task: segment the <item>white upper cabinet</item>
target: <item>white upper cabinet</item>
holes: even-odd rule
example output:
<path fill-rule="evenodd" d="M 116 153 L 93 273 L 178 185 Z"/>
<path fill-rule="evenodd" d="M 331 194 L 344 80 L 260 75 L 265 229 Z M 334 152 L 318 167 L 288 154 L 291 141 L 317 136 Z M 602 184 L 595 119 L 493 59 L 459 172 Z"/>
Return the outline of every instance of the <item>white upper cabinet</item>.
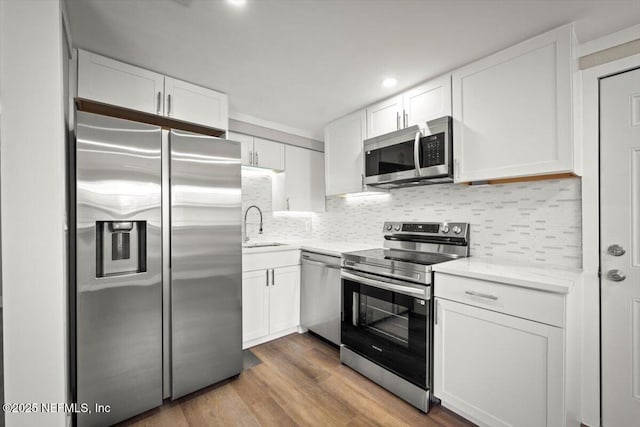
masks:
<path fill-rule="evenodd" d="M 365 139 L 371 138 L 441 117 L 451 115 L 451 76 L 447 74 L 431 80 L 413 88 L 403 93 L 387 99 L 366 108 L 367 133 Z"/>
<path fill-rule="evenodd" d="M 155 114 L 164 115 L 163 98 L 164 76 L 147 70 L 97 55 L 83 50 L 78 50 L 78 96 L 84 98 Z"/>
<path fill-rule="evenodd" d="M 403 127 L 402 106 L 403 99 L 401 94 L 392 98 L 387 99 L 370 106 L 366 109 L 367 119 L 367 138 L 371 138 L 401 129 Z"/>
<path fill-rule="evenodd" d="M 170 117 L 185 121 L 225 130 L 228 128 L 228 99 L 227 95 L 196 85 L 169 77 L 165 77 L 164 85 L 165 95 L 165 114 Z"/>
<path fill-rule="evenodd" d="M 253 166 L 253 151 L 254 137 L 249 135 L 241 134 L 229 131 L 226 137 L 228 140 L 240 142 L 241 144 L 241 165 Z"/>
<path fill-rule="evenodd" d="M 453 97 L 455 181 L 462 182 L 573 172 L 572 106 L 572 54 L 573 26 L 564 26 L 482 59 L 453 72 L 452 77 L 452 89 Z"/>
<path fill-rule="evenodd" d="M 366 137 L 366 110 L 361 110 L 337 120 L 326 126 L 324 131 L 325 153 L 325 179 L 327 196 L 364 191 L 364 173 L 363 142 Z"/>
<path fill-rule="evenodd" d="M 404 124 L 407 127 L 426 122 L 441 117 L 451 115 L 451 77 L 448 73 L 447 75 L 431 80 L 412 89 L 403 94 Z"/>
<path fill-rule="evenodd" d="M 285 146 L 281 143 L 252 136 L 233 132 L 227 132 L 227 139 L 235 141 L 241 142 L 241 159 L 242 165 L 258 167 L 280 171 L 285 170 Z"/>
<path fill-rule="evenodd" d="M 324 154 L 316 151 L 289 145 L 285 145 L 285 152 L 286 167 L 285 172 L 274 176 L 272 183 L 273 211 L 294 211 L 317 212 L 325 210 L 324 165 Z"/>
<path fill-rule="evenodd" d="M 284 144 L 277 142 L 255 137 L 254 140 L 253 156 L 254 160 L 254 166 L 259 167 L 277 170 L 285 170 L 285 148 Z"/>
<path fill-rule="evenodd" d="M 224 130 L 228 129 L 228 99 L 227 95 L 199 86 L 169 77 L 82 50 L 78 50 L 78 97 L 102 102 L 148 113 L 160 115 L 205 126 Z"/>

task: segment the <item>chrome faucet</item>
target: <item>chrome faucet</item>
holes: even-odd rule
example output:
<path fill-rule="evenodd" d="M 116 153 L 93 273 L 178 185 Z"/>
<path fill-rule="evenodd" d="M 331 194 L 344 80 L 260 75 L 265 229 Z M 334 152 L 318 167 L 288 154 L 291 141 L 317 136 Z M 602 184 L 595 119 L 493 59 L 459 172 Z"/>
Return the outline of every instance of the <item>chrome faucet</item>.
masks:
<path fill-rule="evenodd" d="M 259 207 L 255 205 L 251 205 L 245 210 L 243 228 L 243 242 L 245 242 L 249 241 L 249 238 L 247 230 L 247 215 L 250 209 L 253 208 L 257 209 L 260 215 L 259 234 L 263 234 L 263 219 L 262 212 Z"/>

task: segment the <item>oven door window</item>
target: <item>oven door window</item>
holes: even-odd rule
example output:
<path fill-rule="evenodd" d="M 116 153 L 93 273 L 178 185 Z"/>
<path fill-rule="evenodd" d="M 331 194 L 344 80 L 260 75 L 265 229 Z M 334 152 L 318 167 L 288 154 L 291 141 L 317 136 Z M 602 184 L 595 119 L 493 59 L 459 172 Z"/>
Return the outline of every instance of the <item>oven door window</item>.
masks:
<path fill-rule="evenodd" d="M 414 151 L 414 140 L 372 150 L 365 151 L 365 173 L 367 177 L 398 172 L 415 170 Z"/>
<path fill-rule="evenodd" d="M 351 349 L 413 383 L 425 389 L 428 383 L 427 370 L 427 344 L 430 340 L 429 324 L 430 306 L 429 301 L 358 283 L 347 279 L 343 279 L 341 341 Z"/>

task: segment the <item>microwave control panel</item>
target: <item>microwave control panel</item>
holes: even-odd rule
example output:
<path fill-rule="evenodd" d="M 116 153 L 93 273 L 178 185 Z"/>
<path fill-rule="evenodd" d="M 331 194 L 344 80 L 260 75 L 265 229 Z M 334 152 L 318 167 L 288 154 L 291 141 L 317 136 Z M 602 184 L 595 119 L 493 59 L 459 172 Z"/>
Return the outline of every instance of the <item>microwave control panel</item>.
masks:
<path fill-rule="evenodd" d="M 427 167 L 441 165 L 445 163 L 445 132 L 427 136 L 421 138 L 420 163 L 421 167 Z"/>

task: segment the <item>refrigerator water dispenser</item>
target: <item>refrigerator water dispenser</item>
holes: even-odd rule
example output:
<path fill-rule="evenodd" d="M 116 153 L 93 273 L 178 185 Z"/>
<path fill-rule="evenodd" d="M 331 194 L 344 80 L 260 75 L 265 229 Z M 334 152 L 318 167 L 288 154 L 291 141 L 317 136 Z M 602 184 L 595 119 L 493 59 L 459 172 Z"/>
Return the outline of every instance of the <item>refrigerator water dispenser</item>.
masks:
<path fill-rule="evenodd" d="M 117 275 L 146 272 L 146 221 L 96 221 L 96 228 L 97 232 L 96 241 L 96 277 L 105 277 Z"/>

